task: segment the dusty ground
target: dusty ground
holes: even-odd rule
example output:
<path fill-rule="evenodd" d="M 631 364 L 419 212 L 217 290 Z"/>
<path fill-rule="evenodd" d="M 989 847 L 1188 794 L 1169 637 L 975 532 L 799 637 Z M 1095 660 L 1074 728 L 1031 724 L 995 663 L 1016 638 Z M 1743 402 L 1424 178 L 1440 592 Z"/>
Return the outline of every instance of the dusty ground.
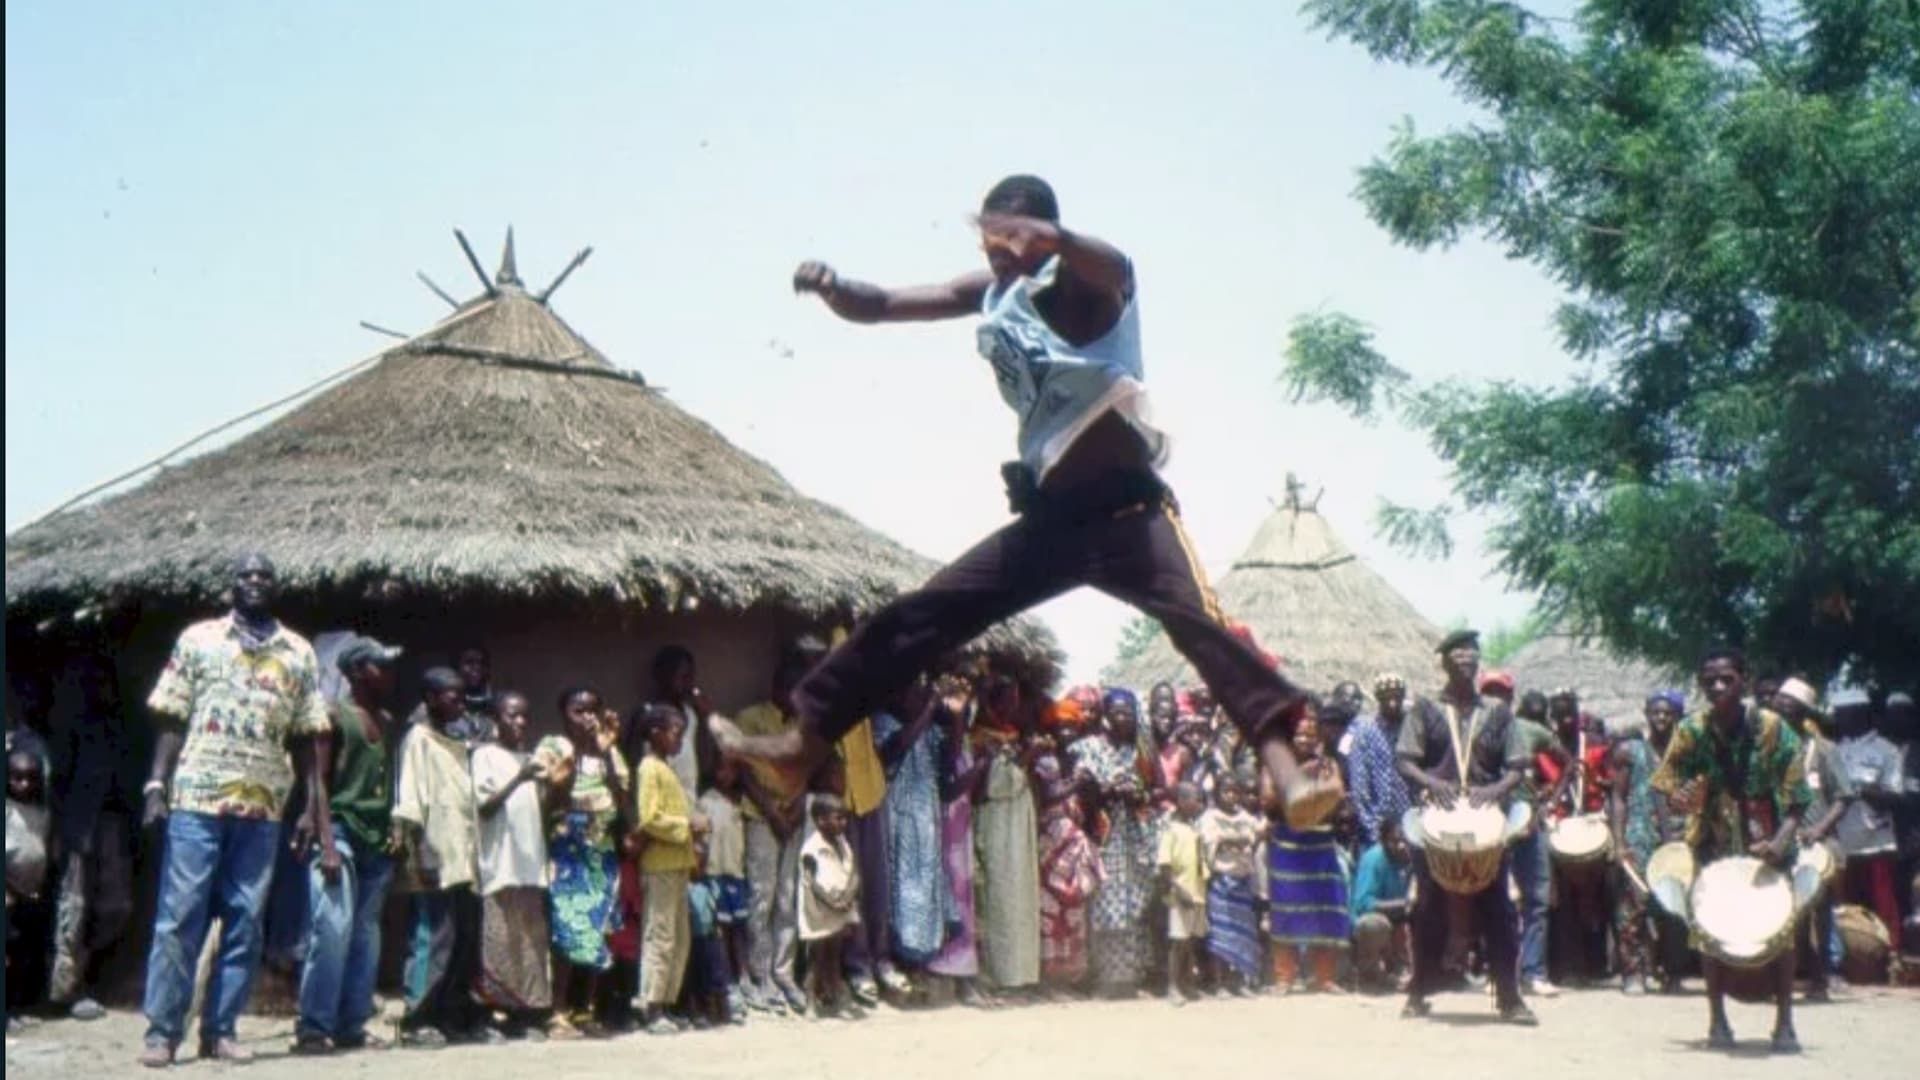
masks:
<path fill-rule="evenodd" d="M 1306 998 L 1208 1001 L 1178 1010 L 1161 1001 L 1035 1006 L 980 1012 L 957 1008 L 911 1013 L 883 1009 L 858 1022 L 765 1020 L 727 1031 L 658 1038 L 635 1036 L 600 1042 L 364 1053 L 321 1059 L 284 1058 L 290 1021 L 248 1020 L 241 1034 L 262 1056 L 247 1070 L 192 1064 L 175 1066 L 174 1075 L 218 1077 L 239 1071 L 268 1076 L 400 1079 L 427 1071 L 461 1080 L 507 1080 L 528 1075 L 795 1080 L 806 1077 L 1055 1080 L 1080 1077 L 1278 1075 L 1328 1080 L 1434 1080 L 1502 1073 L 1524 1062 L 1527 1070 L 1549 1069 L 1557 1080 L 1581 1077 L 1657 1076 L 1684 1067 L 1690 1080 L 1757 1076 L 1913 1076 L 1913 1033 L 1920 1018 L 1920 991 L 1856 989 L 1836 1004 L 1800 1009 L 1797 1025 L 1807 1053 L 1800 1059 L 1769 1059 L 1763 1054 L 1771 1009 L 1737 1004 L 1730 1015 L 1742 1047 L 1730 1055 L 1704 1050 L 1705 1002 L 1700 996 L 1628 998 L 1604 990 L 1575 993 L 1535 1004 L 1543 1024 L 1532 1031 L 1493 1024 L 1485 995 L 1460 993 L 1439 997 L 1434 1020 L 1400 1021 L 1397 998 Z M 5 1065 L 9 1080 L 147 1075 L 132 1063 L 143 1027 L 137 1014 L 117 1013 L 93 1025 L 51 1020 L 8 1042 Z"/>

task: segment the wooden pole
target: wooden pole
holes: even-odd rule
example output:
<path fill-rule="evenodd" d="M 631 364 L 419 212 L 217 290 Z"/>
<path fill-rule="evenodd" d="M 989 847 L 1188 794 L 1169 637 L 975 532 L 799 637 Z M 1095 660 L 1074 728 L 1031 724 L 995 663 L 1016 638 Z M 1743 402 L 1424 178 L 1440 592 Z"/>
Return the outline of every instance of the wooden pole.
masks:
<path fill-rule="evenodd" d="M 416 271 L 416 277 L 437 296 L 445 302 L 452 308 L 457 310 L 461 303 L 440 287 L 422 271 Z"/>
<path fill-rule="evenodd" d="M 484 270 L 474 251 L 473 247 L 460 229 L 456 228 L 454 234 L 473 270 L 488 295 L 493 296 L 497 295 L 497 289 Z"/>
<path fill-rule="evenodd" d="M 551 283 L 536 296 L 536 300 L 540 303 L 545 304 L 553 293 L 558 289 L 579 266 L 583 264 L 593 252 L 593 247 L 586 247 L 576 254 Z"/>
<path fill-rule="evenodd" d="M 408 340 L 410 335 L 378 325 L 366 320 L 360 320 L 359 325 L 364 329 L 401 340 Z"/>

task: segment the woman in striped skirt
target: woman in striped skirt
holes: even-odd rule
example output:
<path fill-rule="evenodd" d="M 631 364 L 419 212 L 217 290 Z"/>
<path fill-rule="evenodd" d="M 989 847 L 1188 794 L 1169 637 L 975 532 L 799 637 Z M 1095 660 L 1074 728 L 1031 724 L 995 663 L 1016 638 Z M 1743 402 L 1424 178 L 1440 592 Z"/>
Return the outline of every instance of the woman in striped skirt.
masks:
<path fill-rule="evenodd" d="M 1337 838 L 1329 825 L 1296 831 L 1278 817 L 1271 823 L 1267 847 L 1271 936 L 1274 949 L 1275 986 L 1281 994 L 1302 988 L 1301 952 L 1306 954 L 1305 990 L 1335 993 L 1339 954 L 1349 946 L 1352 930 L 1348 881 L 1340 863 Z M 1293 749 L 1303 762 L 1316 759 L 1322 754 L 1316 710 L 1309 708 L 1293 734 Z"/>

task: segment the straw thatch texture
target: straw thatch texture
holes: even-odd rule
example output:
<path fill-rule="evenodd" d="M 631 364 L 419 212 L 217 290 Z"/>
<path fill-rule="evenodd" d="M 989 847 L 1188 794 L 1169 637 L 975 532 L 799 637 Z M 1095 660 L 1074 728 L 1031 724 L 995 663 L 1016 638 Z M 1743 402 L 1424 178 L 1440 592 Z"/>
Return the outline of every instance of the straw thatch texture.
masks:
<path fill-rule="evenodd" d="M 1574 689 L 1584 710 L 1604 720 L 1640 712 L 1649 693 L 1662 688 L 1687 688 L 1690 682 L 1673 672 L 1665 672 L 1641 661 L 1621 659 L 1610 654 L 1603 645 L 1566 632 L 1552 631 L 1519 648 L 1503 667 L 1514 675 L 1518 690 L 1537 690 L 1545 694 L 1562 687 Z"/>
<path fill-rule="evenodd" d="M 161 472 L 134 490 L 31 526 L 6 539 L 6 595 L 9 614 L 60 614 L 124 600 L 206 605 L 220 596 L 234 554 L 255 547 L 274 557 L 288 591 L 340 595 L 583 600 L 651 612 L 764 608 L 824 621 L 863 612 L 927 578 L 934 565 L 834 508 L 800 495 L 777 472 L 650 388 L 615 378 L 612 364 L 542 303 L 509 281 L 291 413 L 226 447 Z M 1052 636 L 1025 620 L 993 631 L 992 647 L 1055 664 Z M 548 367 L 515 366 L 503 357 L 536 361 Z"/>
<path fill-rule="evenodd" d="M 1430 676 L 1437 680 L 1435 648 L 1441 633 L 1379 576 L 1354 556 L 1315 509 L 1300 506 L 1296 495 L 1264 521 L 1247 549 L 1216 585 L 1225 615 L 1249 625 L 1263 648 L 1281 656 L 1288 675 L 1307 688 L 1323 692 L 1342 680 L 1354 680 L 1370 686 L 1371 677 L 1384 670 L 1398 671 L 1417 687 Z M 1198 679 L 1195 673 L 1161 633 L 1139 655 L 1115 665 L 1108 674 L 1121 684 L 1143 688 L 1163 680 L 1184 684 Z"/>

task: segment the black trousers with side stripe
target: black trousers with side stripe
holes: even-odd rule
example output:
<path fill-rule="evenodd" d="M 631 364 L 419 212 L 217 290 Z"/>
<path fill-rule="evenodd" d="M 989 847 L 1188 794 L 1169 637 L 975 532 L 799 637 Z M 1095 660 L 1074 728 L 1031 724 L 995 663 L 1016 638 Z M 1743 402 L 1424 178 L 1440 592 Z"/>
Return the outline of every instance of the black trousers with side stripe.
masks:
<path fill-rule="evenodd" d="M 1068 492 L 1046 492 L 1035 506 L 940 570 L 920 589 L 900 597 L 863 622 L 801 682 L 793 697 L 797 711 L 824 739 L 835 741 L 859 720 L 887 704 L 931 664 L 999 622 L 1082 585 L 1097 588 L 1160 622 L 1175 647 L 1193 666 L 1231 720 L 1253 741 L 1265 728 L 1289 715 L 1304 693 L 1267 664 L 1252 644 L 1231 632 L 1193 554 L 1172 495 L 1152 472 L 1115 472 Z"/>

